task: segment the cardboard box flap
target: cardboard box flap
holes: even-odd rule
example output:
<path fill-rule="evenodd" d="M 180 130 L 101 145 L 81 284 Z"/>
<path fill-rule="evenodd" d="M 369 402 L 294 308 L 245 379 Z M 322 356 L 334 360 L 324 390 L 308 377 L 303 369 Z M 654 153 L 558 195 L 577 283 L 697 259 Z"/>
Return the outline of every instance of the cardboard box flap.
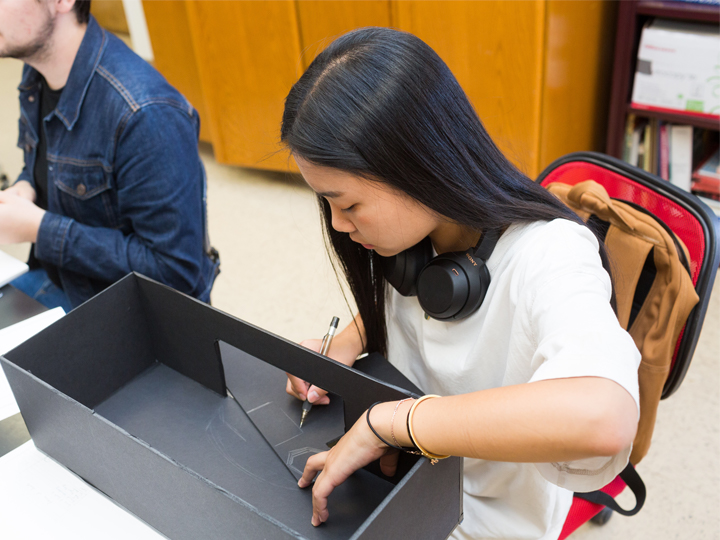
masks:
<path fill-rule="evenodd" d="M 330 404 L 325 406 L 316 406 L 308 415 L 303 427 L 299 427 L 302 402 L 286 393 L 285 388 L 287 378 L 284 372 L 242 351 L 223 342 L 219 342 L 219 348 L 227 378 L 228 389 L 280 460 L 287 468 L 296 481 L 301 477 L 307 458 L 314 454 L 328 450 L 328 442 L 345 434 L 343 399 L 338 395 L 330 394 Z"/>
<path fill-rule="evenodd" d="M 135 276 L 129 276 L 101 293 L 106 301 L 83 304 L 29 340 L 7 353 L 5 357 L 61 392 L 71 397 L 90 409 L 118 390 L 153 364 L 155 360 L 152 350 L 147 318 L 137 298 L 140 291 Z"/>
<path fill-rule="evenodd" d="M 407 390 L 387 384 L 273 334 L 233 317 L 192 298 L 179 294 L 170 288 L 139 275 L 135 275 L 146 307 L 146 313 L 158 361 L 165 364 L 213 389 L 211 385 L 204 383 L 190 374 L 191 369 L 181 370 L 173 364 L 185 364 L 184 360 L 205 367 L 218 364 L 222 367 L 215 345 L 215 341 L 222 341 L 284 371 L 308 381 L 330 392 L 343 396 L 345 404 L 345 424 L 348 429 L 369 406 L 378 401 L 391 401 L 412 396 Z M 222 389 L 216 391 L 225 393 L 224 376 Z"/>

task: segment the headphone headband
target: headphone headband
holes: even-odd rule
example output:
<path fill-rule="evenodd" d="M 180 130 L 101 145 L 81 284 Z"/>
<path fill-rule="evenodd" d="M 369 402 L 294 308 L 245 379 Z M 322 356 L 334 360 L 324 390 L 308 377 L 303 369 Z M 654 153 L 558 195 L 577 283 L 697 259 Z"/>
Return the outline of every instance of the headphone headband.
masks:
<path fill-rule="evenodd" d="M 480 260 L 487 261 L 491 255 L 503 231 L 496 229 L 491 229 L 482 233 L 477 245 L 474 248 L 474 256 Z"/>

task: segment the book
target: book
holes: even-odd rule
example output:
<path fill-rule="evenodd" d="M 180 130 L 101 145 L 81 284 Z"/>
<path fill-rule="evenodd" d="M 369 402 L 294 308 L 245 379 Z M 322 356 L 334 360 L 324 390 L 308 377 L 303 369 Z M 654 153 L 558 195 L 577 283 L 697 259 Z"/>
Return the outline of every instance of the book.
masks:
<path fill-rule="evenodd" d="M 631 102 L 633 108 L 654 111 L 679 113 L 701 118 L 720 119 L 720 95 L 718 91 L 717 52 L 720 47 L 720 34 L 717 25 L 703 23 L 663 19 L 659 18 L 653 20 L 643 27 L 638 48 Z"/>
<path fill-rule="evenodd" d="M 663 122 L 660 126 L 659 139 L 659 174 L 664 180 L 668 181 L 670 177 L 669 170 L 670 156 L 669 133 L 669 128 L 668 124 Z"/>
<path fill-rule="evenodd" d="M 698 198 L 704 203 L 720 218 L 720 201 L 706 197 L 699 193 Z"/>
<path fill-rule="evenodd" d="M 643 137 L 643 161 L 642 168 L 647 172 L 652 173 L 652 152 L 653 148 L 652 139 L 652 122 L 649 122 L 645 127 Z"/>
<path fill-rule="evenodd" d="M 691 188 L 693 145 L 693 126 L 673 125 L 670 128 L 670 181 L 675 185 L 689 192 Z"/>
<path fill-rule="evenodd" d="M 720 200 L 720 147 L 702 162 L 695 170 L 692 175 L 692 188 L 694 192 L 698 192 L 709 198 Z"/>
<path fill-rule="evenodd" d="M 633 128 L 631 139 L 631 147 L 628 160 L 627 160 L 631 165 L 641 167 L 640 159 L 641 141 L 642 134 L 644 130 L 644 123 L 642 122 L 636 122 Z"/>
<path fill-rule="evenodd" d="M 653 118 L 650 122 L 650 133 L 651 141 L 650 139 L 651 150 L 650 173 L 655 175 L 659 175 L 659 127 L 660 123 L 658 119 Z"/>
<path fill-rule="evenodd" d="M 633 113 L 627 115 L 623 154 L 623 159 L 625 162 L 632 163 L 631 156 L 633 152 L 633 137 L 635 129 L 636 117 Z"/>

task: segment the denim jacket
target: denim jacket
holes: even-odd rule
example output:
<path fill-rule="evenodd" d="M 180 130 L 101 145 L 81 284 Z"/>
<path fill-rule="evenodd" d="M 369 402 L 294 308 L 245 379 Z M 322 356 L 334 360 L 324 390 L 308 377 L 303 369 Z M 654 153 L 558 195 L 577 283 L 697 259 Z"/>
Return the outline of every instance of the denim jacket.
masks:
<path fill-rule="evenodd" d="M 48 210 L 42 220 L 34 249 L 35 257 L 58 267 L 62 288 L 75 307 L 130 272 L 138 272 L 207 302 L 219 265 L 207 238 L 205 171 L 198 154 L 199 117 L 188 101 L 153 68 L 91 18 L 56 109 L 45 118 L 40 118 L 40 85 L 43 79 L 35 69 L 25 65 L 20 90 L 19 146 L 24 150 L 25 165 L 18 179 L 33 183 L 40 122 L 44 122 L 47 136 L 48 187 Z"/>

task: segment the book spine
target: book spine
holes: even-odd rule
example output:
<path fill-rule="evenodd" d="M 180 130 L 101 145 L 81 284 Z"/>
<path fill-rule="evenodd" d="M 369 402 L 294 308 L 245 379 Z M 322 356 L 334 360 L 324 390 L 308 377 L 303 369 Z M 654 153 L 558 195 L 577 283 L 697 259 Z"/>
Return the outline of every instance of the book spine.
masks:
<path fill-rule="evenodd" d="M 670 131 L 670 181 L 675 185 L 690 192 L 691 186 L 692 160 L 693 140 L 693 126 L 673 125 Z"/>
<path fill-rule="evenodd" d="M 642 168 L 647 172 L 652 173 L 652 153 L 651 155 L 652 147 L 652 122 L 647 122 L 649 123 L 645 126 L 643 144 L 643 163 Z"/>
<path fill-rule="evenodd" d="M 669 127 L 667 123 L 663 123 L 660 127 L 660 176 L 666 181 L 670 179 L 669 170 L 670 152 L 668 131 Z"/>
<path fill-rule="evenodd" d="M 627 117 L 625 134 L 623 154 L 623 160 L 634 165 L 632 160 L 633 150 L 633 135 L 635 127 L 635 115 L 631 113 Z"/>

